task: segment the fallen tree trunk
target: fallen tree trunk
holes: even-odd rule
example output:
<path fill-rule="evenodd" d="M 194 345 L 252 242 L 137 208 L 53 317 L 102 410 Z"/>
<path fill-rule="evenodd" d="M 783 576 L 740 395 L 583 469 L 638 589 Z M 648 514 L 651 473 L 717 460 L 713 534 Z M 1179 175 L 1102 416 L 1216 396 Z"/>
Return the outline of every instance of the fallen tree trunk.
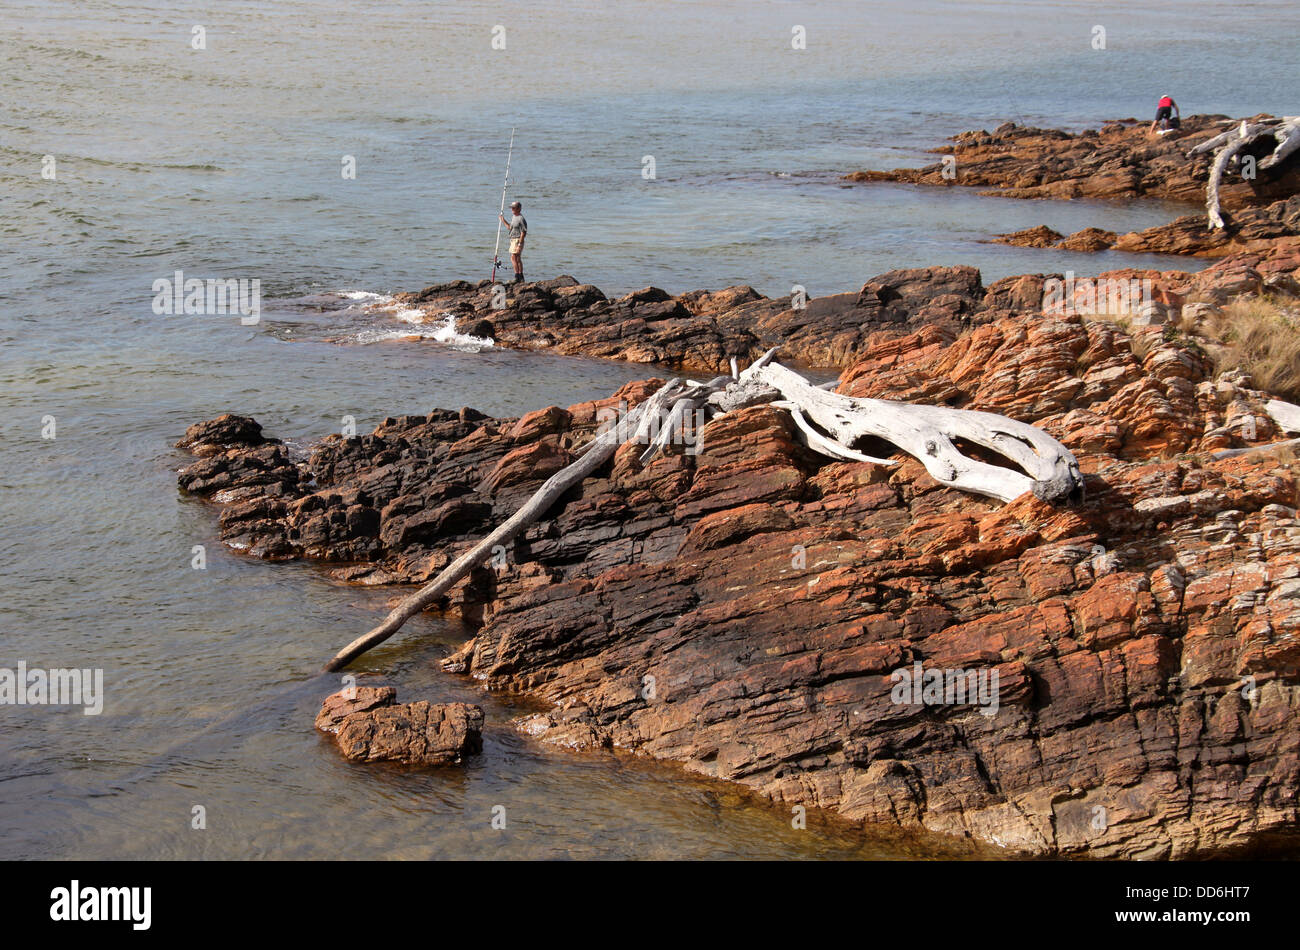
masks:
<path fill-rule="evenodd" d="M 598 436 L 579 459 L 550 477 L 515 514 L 475 546 L 455 560 L 435 578 L 392 610 L 383 622 L 339 651 L 322 669 L 326 672 L 334 672 L 348 665 L 352 660 L 388 639 L 410 618 L 435 602 L 471 571 L 489 558 L 494 547 L 508 543 L 543 514 L 566 492 L 602 466 L 625 440 L 628 427 L 633 427 L 631 438 L 637 438 L 648 420 L 658 413 L 668 398 L 680 388 L 680 380 L 671 380 L 643 403 L 632 410 L 627 417 Z"/>

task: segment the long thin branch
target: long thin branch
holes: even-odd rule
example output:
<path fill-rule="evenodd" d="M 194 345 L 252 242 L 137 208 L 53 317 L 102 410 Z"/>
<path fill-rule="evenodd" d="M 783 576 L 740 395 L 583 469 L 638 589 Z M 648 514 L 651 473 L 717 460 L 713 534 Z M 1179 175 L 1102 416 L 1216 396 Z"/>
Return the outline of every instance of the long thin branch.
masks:
<path fill-rule="evenodd" d="M 359 656 L 391 637 L 407 620 L 435 602 L 474 568 L 488 559 L 494 547 L 508 543 L 549 509 L 556 500 L 595 471 L 612 456 L 622 441 L 619 436 L 626 433 L 627 425 L 612 427 L 597 438 L 596 444 L 579 459 L 550 477 L 514 515 L 472 548 L 454 561 L 429 583 L 399 603 L 380 624 L 339 651 L 322 669 L 326 672 L 333 672 L 345 667 Z M 663 404 L 680 386 L 680 381 L 672 380 L 628 414 L 626 424 L 637 423 L 632 438 L 640 437 L 648 419 L 660 412 Z"/>

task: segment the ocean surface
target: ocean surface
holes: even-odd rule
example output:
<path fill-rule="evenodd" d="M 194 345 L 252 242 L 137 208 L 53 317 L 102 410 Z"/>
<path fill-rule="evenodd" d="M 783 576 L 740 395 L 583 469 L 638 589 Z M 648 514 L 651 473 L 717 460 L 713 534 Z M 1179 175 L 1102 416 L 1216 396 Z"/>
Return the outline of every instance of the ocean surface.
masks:
<path fill-rule="evenodd" d="M 947 135 L 1010 121 L 1073 128 L 1150 113 L 1169 91 L 1186 112 L 1293 113 L 1300 98 L 1299 9 L 1292 0 L 1253 3 L 883 2 L 640 2 L 421 3 L 229 2 L 207 9 L 138 2 L 0 0 L 0 666 L 102 668 L 103 714 L 46 706 L 0 706 L 0 858 L 938 857 L 969 852 L 948 842 L 853 828 L 822 815 L 795 831 L 788 812 L 737 789 L 630 755 L 568 755 L 516 735 L 508 719 L 531 708 L 437 671 L 436 660 L 465 639 L 459 623 L 424 616 L 357 665 L 367 681 L 396 684 L 400 699 L 477 700 L 488 713 L 484 753 L 459 770 L 352 766 L 311 728 L 321 698 L 337 684 L 314 678 L 322 661 L 375 622 L 398 592 L 339 587 L 313 565 L 252 562 L 220 547 L 215 508 L 177 492 L 174 473 L 190 459 L 172 446 L 189 424 L 230 410 L 255 416 L 271 433 L 304 447 L 353 419 L 362 433 L 388 415 L 466 406 L 505 415 L 602 396 L 647 368 L 494 348 L 447 325 L 412 328 L 390 295 L 440 281 L 489 275 L 509 132 L 516 127 L 510 190 L 529 218 L 528 277 L 570 274 L 614 294 L 653 284 L 674 292 L 747 283 L 768 294 L 843 292 L 892 267 L 972 263 L 990 280 L 1017 273 L 1174 264 L 1163 258 L 1039 251 L 984 244 L 990 234 L 1044 223 L 1064 233 L 1092 225 L 1123 231 L 1163 222 L 1186 208 L 1155 203 L 1024 202 L 893 185 L 845 186 L 844 172 L 921 163 Z M 154 313 L 154 281 L 185 277 L 260 280 L 262 319 Z M 194 545 L 205 546 L 206 570 L 192 569 Z M 505 806 L 506 829 L 492 828 L 494 806 Z M 791 48 L 794 27 L 804 27 L 806 49 Z"/>

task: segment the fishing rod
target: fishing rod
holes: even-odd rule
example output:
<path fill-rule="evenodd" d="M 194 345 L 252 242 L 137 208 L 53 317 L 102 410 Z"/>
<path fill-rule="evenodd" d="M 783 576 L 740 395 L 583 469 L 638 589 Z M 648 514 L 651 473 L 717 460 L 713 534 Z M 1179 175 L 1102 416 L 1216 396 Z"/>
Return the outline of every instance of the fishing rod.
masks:
<path fill-rule="evenodd" d="M 499 253 L 502 220 L 504 211 L 509 180 L 509 173 L 511 162 L 515 132 L 516 128 L 512 127 L 508 153 L 507 163 L 499 214 L 493 265 L 490 281 L 493 285 L 496 281 L 496 273 L 501 264 Z"/>

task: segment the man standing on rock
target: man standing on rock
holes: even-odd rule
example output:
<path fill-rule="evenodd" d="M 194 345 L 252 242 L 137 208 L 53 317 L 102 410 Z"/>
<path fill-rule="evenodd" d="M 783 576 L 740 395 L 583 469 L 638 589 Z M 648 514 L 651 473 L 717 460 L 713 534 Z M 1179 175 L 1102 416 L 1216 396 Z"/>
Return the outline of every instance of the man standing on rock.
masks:
<path fill-rule="evenodd" d="M 522 252 L 527 232 L 527 223 L 521 212 L 522 207 L 520 202 L 516 201 L 511 203 L 512 218 L 508 221 L 503 215 L 499 215 L 501 222 L 508 227 L 510 242 L 509 249 L 514 271 L 514 283 L 521 283 L 524 279 L 522 261 Z"/>
<path fill-rule="evenodd" d="M 1176 122 L 1180 122 L 1180 111 L 1178 105 L 1167 93 L 1159 101 L 1155 119 L 1152 124 L 1150 131 L 1155 131 L 1158 124 L 1163 129 L 1170 128 L 1169 124 L 1172 116 L 1178 115 Z"/>

